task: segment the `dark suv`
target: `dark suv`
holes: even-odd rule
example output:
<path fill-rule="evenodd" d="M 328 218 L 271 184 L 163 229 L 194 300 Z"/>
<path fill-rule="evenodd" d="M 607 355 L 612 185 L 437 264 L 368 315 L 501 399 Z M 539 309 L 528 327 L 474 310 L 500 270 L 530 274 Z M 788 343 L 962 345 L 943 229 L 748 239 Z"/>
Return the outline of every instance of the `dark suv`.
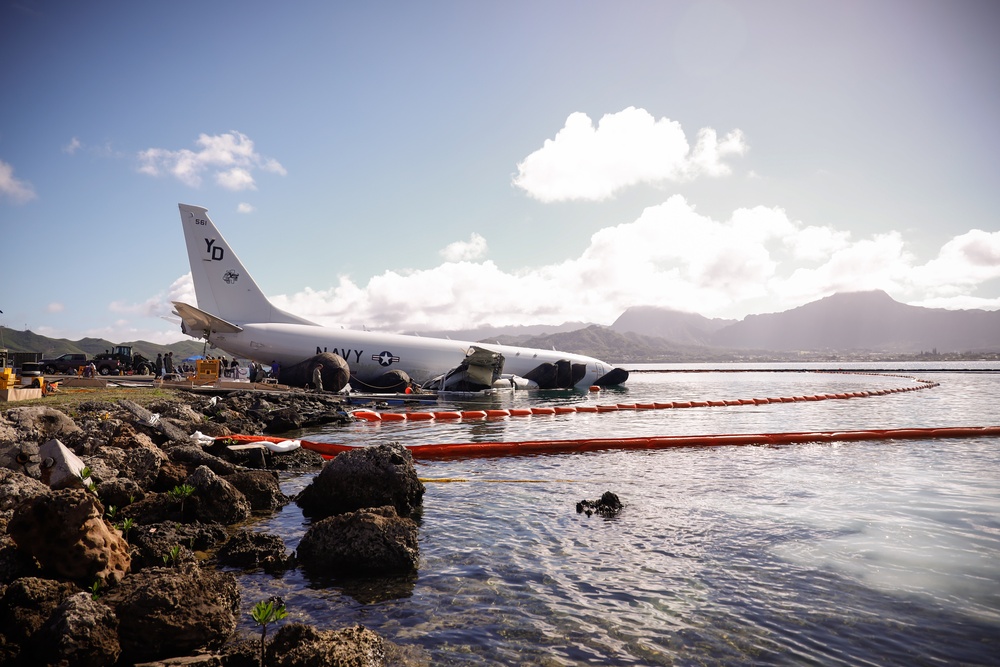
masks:
<path fill-rule="evenodd" d="M 38 363 L 44 374 L 76 374 L 80 366 L 90 365 L 85 354 L 77 353 L 67 353 L 51 359 L 43 359 Z M 94 360 L 99 375 L 120 374 L 120 362 L 115 359 Z"/>

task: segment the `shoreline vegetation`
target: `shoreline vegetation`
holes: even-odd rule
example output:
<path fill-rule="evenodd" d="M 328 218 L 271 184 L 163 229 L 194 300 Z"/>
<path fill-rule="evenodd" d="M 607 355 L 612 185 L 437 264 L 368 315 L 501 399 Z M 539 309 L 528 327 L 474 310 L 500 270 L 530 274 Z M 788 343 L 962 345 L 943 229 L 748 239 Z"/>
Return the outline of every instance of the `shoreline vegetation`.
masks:
<path fill-rule="evenodd" d="M 41 664 L 104 665 L 158 664 L 179 659 L 220 666 L 339 664 L 361 665 L 428 664 L 409 647 L 398 647 L 364 626 L 323 630 L 297 622 L 281 600 L 244 600 L 234 572 L 261 570 L 278 575 L 293 568 L 312 569 L 331 576 L 364 577 L 416 571 L 419 561 L 417 525 L 424 489 L 415 472 L 409 452 L 399 445 L 381 445 L 342 455 L 329 462 L 302 448 L 286 453 L 260 446 L 243 448 L 225 438 L 236 433 L 273 435 L 348 418 L 337 395 L 293 390 L 279 394 L 236 391 L 224 397 L 212 397 L 170 388 L 139 387 L 63 390 L 39 400 L 2 405 L 0 419 L 0 664 L 15 666 Z M 291 502 L 297 502 L 311 521 L 297 551 L 289 553 L 280 536 L 257 532 L 253 526 Z M 284 496 L 278 485 L 278 470 L 316 472 L 309 485 L 294 497 Z M 260 635 L 241 635 L 236 628 L 251 618 Z"/>

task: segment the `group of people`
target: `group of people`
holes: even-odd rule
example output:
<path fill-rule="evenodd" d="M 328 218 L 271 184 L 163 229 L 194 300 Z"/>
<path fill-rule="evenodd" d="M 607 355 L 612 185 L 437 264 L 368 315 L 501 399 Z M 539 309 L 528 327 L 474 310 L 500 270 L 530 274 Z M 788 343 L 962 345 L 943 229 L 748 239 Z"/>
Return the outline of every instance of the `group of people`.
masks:
<path fill-rule="evenodd" d="M 173 375 L 175 371 L 174 366 L 173 353 L 168 351 L 165 355 L 158 353 L 154 363 L 154 373 L 156 377 L 166 377 L 166 375 Z"/>
<path fill-rule="evenodd" d="M 154 362 L 154 376 L 163 378 L 176 372 L 186 374 L 196 370 L 184 363 L 179 366 L 175 366 L 172 351 L 165 354 L 158 353 Z M 269 378 L 278 379 L 281 371 L 280 364 L 277 360 L 272 360 L 269 369 L 254 361 L 249 362 L 247 375 L 250 382 L 260 382 Z M 218 358 L 220 369 L 220 376 L 235 379 L 240 377 L 240 365 L 236 357 L 229 360 L 224 356 Z M 322 365 L 318 364 L 313 373 L 313 383 L 318 390 L 322 392 Z M 207 354 L 206 359 L 211 360 L 216 357 Z"/>
<path fill-rule="evenodd" d="M 265 371 L 262 365 L 255 361 L 251 361 L 249 369 L 249 378 L 250 382 L 261 382 L 270 376 L 277 377 L 276 375 L 269 375 L 268 371 Z"/>
<path fill-rule="evenodd" d="M 239 363 L 235 357 L 228 361 L 225 356 L 219 356 L 221 374 L 224 377 L 236 379 L 239 377 Z M 213 357 L 209 356 L 210 360 Z"/>
<path fill-rule="evenodd" d="M 184 363 L 175 366 L 173 358 L 173 352 L 168 352 L 165 354 L 158 353 L 154 363 L 154 374 L 158 377 L 163 377 L 176 373 L 187 374 L 196 372 L 196 368 L 190 364 Z M 220 356 L 218 359 L 220 363 L 220 373 L 222 377 L 235 378 L 239 378 L 239 361 L 235 358 L 229 360 L 224 356 Z M 216 359 L 211 355 L 207 355 L 205 359 L 210 360 Z"/>

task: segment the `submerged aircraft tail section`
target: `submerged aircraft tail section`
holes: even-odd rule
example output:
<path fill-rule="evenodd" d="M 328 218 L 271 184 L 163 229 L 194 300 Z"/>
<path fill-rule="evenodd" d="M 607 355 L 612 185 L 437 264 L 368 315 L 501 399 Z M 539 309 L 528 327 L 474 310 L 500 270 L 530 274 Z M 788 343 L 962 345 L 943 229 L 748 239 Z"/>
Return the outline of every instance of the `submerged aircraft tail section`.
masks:
<path fill-rule="evenodd" d="M 238 325 L 250 322 L 261 323 L 281 323 L 315 325 L 313 322 L 286 312 L 272 305 L 210 219 L 205 208 L 186 204 L 179 204 L 194 286 L 199 309 L 215 316 L 226 322 Z"/>

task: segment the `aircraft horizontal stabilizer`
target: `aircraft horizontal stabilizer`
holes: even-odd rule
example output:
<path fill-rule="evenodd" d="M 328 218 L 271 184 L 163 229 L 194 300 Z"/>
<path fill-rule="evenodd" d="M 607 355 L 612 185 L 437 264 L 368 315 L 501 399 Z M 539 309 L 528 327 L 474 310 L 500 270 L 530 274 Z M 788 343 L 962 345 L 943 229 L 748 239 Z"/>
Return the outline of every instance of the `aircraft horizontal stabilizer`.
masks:
<path fill-rule="evenodd" d="M 181 302 L 172 302 L 175 307 L 175 312 L 182 320 L 182 331 L 187 335 L 206 339 L 211 333 L 237 333 L 243 331 L 242 328 L 195 307 Z"/>

